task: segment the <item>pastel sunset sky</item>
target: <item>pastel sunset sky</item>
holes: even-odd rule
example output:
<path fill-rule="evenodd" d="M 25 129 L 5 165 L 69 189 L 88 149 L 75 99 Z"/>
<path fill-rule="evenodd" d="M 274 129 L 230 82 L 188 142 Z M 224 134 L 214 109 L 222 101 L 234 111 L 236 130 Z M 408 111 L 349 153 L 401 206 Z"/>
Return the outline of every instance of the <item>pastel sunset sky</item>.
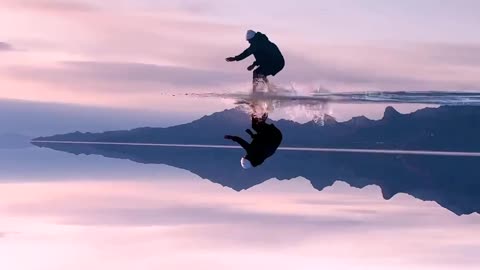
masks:
<path fill-rule="evenodd" d="M 227 63 L 224 58 L 236 55 L 246 48 L 245 33 L 249 28 L 263 32 L 280 47 L 286 59 L 286 68 L 272 80 L 275 84 L 305 93 L 320 88 L 332 91 L 396 91 L 401 90 L 480 91 L 480 0 L 304 0 L 298 1 L 260 0 L 0 0 L 0 142 L 7 132 L 35 137 L 76 131 L 91 132 L 151 126 L 168 126 L 186 122 L 234 106 L 228 100 L 196 99 L 183 93 L 238 92 L 250 90 L 251 74 L 246 69 L 253 61 L 252 57 L 242 62 Z M 404 194 L 385 200 L 379 187 L 352 188 L 343 178 L 321 191 L 315 189 L 310 181 L 301 177 L 281 181 L 271 179 L 250 189 L 238 192 L 185 170 L 160 164 L 146 164 L 92 155 L 78 155 L 30 146 L 25 148 L 0 150 L 0 269 L 73 269 L 360 269 L 411 269 L 416 270 L 479 269 L 480 214 L 459 216 L 435 203 Z M 386 104 L 364 105 L 336 104 L 325 110 L 342 119 L 363 114 L 370 118 L 381 117 Z M 309 117 L 310 109 L 298 107 L 279 113 L 297 120 Z M 401 112 L 411 111 L 424 105 L 404 105 L 394 107 Z M 362 177 L 342 166 L 342 173 L 352 177 Z M 400 158 L 398 165 L 410 170 L 416 170 Z M 437 192 L 419 187 L 418 193 Z"/>
<path fill-rule="evenodd" d="M 117 1 L 65 0 L 1 0 L 0 9 L 0 98 L 110 108 L 160 112 L 168 109 L 174 112 L 193 113 L 202 109 L 215 111 L 226 106 L 221 101 L 217 103 L 172 97 L 172 93 L 215 91 L 248 91 L 251 75 L 245 68 L 252 62 L 252 58 L 239 63 L 226 63 L 225 57 L 236 55 L 246 48 L 245 31 L 250 28 L 267 34 L 281 49 L 287 60 L 286 68 L 273 79 L 276 84 L 311 91 L 321 86 L 332 91 L 399 90 L 474 90 L 480 89 L 480 38 L 478 34 L 480 2 L 473 0 L 450 1 L 412 0 L 397 2 L 374 0 L 308 1 L 282 2 L 270 0 L 262 1 L 181 0 L 176 1 L 128 0 Z"/>

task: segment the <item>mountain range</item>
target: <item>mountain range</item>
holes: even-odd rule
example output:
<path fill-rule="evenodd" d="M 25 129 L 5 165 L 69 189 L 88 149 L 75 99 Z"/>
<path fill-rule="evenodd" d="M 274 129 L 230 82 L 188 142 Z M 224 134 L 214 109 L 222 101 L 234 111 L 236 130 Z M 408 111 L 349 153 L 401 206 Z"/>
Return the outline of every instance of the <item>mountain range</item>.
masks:
<path fill-rule="evenodd" d="M 78 155 L 99 155 L 110 158 L 125 159 L 144 164 L 164 164 L 189 171 L 202 178 L 237 191 L 248 189 L 270 179 L 286 180 L 302 177 L 309 180 L 315 189 L 322 190 L 338 180 L 344 181 L 354 187 L 361 188 L 371 185 L 380 186 L 384 199 L 389 199 L 399 193 L 405 193 L 425 201 L 434 201 L 458 215 L 480 213 L 480 169 L 479 171 L 480 157 L 433 156 L 378 154 L 306 152 L 298 151 L 279 151 L 262 165 L 254 169 L 245 170 L 240 167 L 240 158 L 243 154 L 243 149 L 222 149 L 120 145 L 46 143 L 34 142 L 35 145 Z"/>
<path fill-rule="evenodd" d="M 99 133 L 74 133 L 38 138 L 33 141 L 35 145 L 75 154 L 99 155 L 111 158 L 126 159 L 145 164 L 164 164 L 187 170 L 203 178 L 239 191 L 252 187 L 272 178 L 283 180 L 303 177 L 309 180 L 314 188 L 321 190 L 339 180 L 345 181 L 354 187 L 362 188 L 369 185 L 379 185 L 386 200 L 399 193 L 406 193 L 424 201 L 434 201 L 458 215 L 480 213 L 480 172 L 478 168 L 480 157 L 424 156 L 390 154 L 324 153 L 293 151 L 279 151 L 261 166 L 252 170 L 245 170 L 240 167 L 239 159 L 244 154 L 242 149 L 220 149 L 122 145 L 72 144 L 45 142 L 40 141 L 127 142 L 141 143 L 210 144 L 224 144 L 223 134 L 241 134 L 250 126 L 249 116 L 237 108 L 209 115 L 187 124 L 166 128 L 141 128 L 130 130 Z M 479 140 L 480 107 L 456 106 L 421 110 L 408 114 L 400 114 L 391 107 L 387 108 L 382 119 L 374 121 L 360 116 L 345 122 L 338 122 L 332 117 L 326 116 L 324 125 L 320 126 L 313 122 L 302 124 L 286 120 L 272 121 L 284 134 L 283 146 L 320 147 L 342 147 L 470 151 L 478 151 L 480 147 Z"/>
<path fill-rule="evenodd" d="M 288 120 L 269 121 L 275 124 L 283 133 L 283 138 L 282 146 L 297 147 L 324 147 L 378 149 L 427 150 L 450 151 L 480 151 L 480 107 L 472 106 L 444 106 L 437 108 L 426 108 L 407 114 L 401 114 L 392 107 L 387 107 L 382 118 L 378 120 L 371 120 L 363 116 L 355 117 L 345 122 L 338 122 L 333 117 L 326 115 L 324 119 L 324 124 L 320 125 L 312 121 L 302 124 Z M 250 118 L 242 109 L 236 108 L 211 114 L 189 123 L 165 128 L 156 128 L 148 127 L 117 131 L 111 131 L 100 133 L 88 133 L 77 132 L 37 138 L 34 140 L 45 141 L 119 142 L 132 143 L 196 144 L 224 144 L 232 143 L 223 139 L 224 134 L 246 136 L 245 129 L 250 127 Z"/>

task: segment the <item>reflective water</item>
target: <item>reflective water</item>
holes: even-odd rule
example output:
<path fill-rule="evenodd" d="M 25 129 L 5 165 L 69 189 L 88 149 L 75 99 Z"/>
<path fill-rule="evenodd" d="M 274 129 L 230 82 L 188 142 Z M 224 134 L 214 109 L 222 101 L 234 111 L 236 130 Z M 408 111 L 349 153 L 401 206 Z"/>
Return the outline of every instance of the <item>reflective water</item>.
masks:
<path fill-rule="evenodd" d="M 478 173 L 475 169 L 480 160 L 476 157 L 415 156 L 348 153 L 279 152 L 255 172 L 241 170 L 237 160 L 242 154 L 239 149 L 157 148 L 130 146 L 70 146 L 55 150 L 35 147 L 0 151 L 0 269 L 193 269 L 347 269 L 479 269 L 480 263 L 477 253 L 480 247 L 480 218 Z"/>
<path fill-rule="evenodd" d="M 377 103 L 384 104 L 388 103 L 393 104 L 415 104 L 454 105 L 467 105 L 471 106 L 480 105 L 480 93 L 477 91 L 401 91 L 396 92 L 388 91 L 383 92 L 379 91 L 341 92 L 316 91 L 306 94 L 299 94 L 298 91 L 278 88 L 267 91 L 260 91 L 248 94 L 242 93 L 186 93 L 192 97 L 215 98 L 236 99 L 240 104 L 249 101 L 269 101 L 277 105 L 281 104 L 288 105 L 332 103 L 340 103 L 355 104 L 353 103 L 368 104 Z"/>

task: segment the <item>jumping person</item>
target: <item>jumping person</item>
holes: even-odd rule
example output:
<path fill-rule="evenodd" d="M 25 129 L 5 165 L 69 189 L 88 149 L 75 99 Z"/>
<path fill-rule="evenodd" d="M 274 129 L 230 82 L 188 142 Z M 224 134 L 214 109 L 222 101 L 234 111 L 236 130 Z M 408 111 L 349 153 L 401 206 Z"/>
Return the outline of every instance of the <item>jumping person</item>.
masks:
<path fill-rule="evenodd" d="M 248 30 L 246 34 L 246 39 L 250 44 L 250 46 L 240 54 L 234 57 L 225 58 L 227 62 L 240 61 L 253 54 L 255 58 L 253 64 L 248 67 L 247 70 L 252 71 L 253 69 L 253 91 L 256 91 L 259 81 L 262 80 L 268 85 L 269 84 L 267 76 L 274 76 L 282 70 L 286 64 L 283 56 L 276 44 L 270 41 L 266 35 L 260 32 L 256 32 L 252 30 Z"/>
<path fill-rule="evenodd" d="M 256 133 L 255 135 L 249 128 L 246 131 L 252 139 L 251 143 L 246 142 L 245 140 L 237 136 L 226 135 L 225 139 L 231 140 L 239 144 L 246 151 L 246 155 L 241 158 L 241 166 L 246 169 L 259 166 L 268 158 L 274 154 L 281 143 L 282 139 L 282 134 L 280 130 L 272 124 L 266 124 L 267 114 L 264 114 L 261 118 L 257 118 L 252 114 L 251 118 L 252 120 L 252 127 Z"/>

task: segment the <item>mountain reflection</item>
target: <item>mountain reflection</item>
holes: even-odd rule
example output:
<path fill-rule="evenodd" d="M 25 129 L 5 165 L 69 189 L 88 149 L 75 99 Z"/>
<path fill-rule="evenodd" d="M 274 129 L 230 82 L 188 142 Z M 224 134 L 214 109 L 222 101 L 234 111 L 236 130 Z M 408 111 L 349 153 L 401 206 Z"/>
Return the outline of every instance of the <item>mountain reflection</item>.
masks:
<path fill-rule="evenodd" d="M 238 160 L 242 150 L 236 149 L 219 149 L 176 147 L 155 147 L 149 146 L 70 144 L 46 143 L 34 142 L 35 145 L 75 154 L 99 155 L 110 158 L 127 159 L 135 162 L 147 164 L 163 164 L 190 171 L 200 177 L 233 189 L 238 191 L 250 188 L 272 178 L 283 180 L 299 177 L 303 177 L 309 180 L 315 189 L 320 190 L 332 185 L 337 180 L 345 181 L 353 187 L 362 188 L 369 185 L 376 185 L 380 187 L 384 198 L 389 199 L 399 193 L 405 193 L 425 201 L 434 201 L 458 215 L 480 213 L 480 199 L 478 195 L 480 191 L 480 172 L 477 168 L 480 158 L 476 157 L 432 156 L 349 153 L 327 153 L 292 151 L 279 151 L 260 166 L 252 170 L 244 170 L 239 164 Z"/>

